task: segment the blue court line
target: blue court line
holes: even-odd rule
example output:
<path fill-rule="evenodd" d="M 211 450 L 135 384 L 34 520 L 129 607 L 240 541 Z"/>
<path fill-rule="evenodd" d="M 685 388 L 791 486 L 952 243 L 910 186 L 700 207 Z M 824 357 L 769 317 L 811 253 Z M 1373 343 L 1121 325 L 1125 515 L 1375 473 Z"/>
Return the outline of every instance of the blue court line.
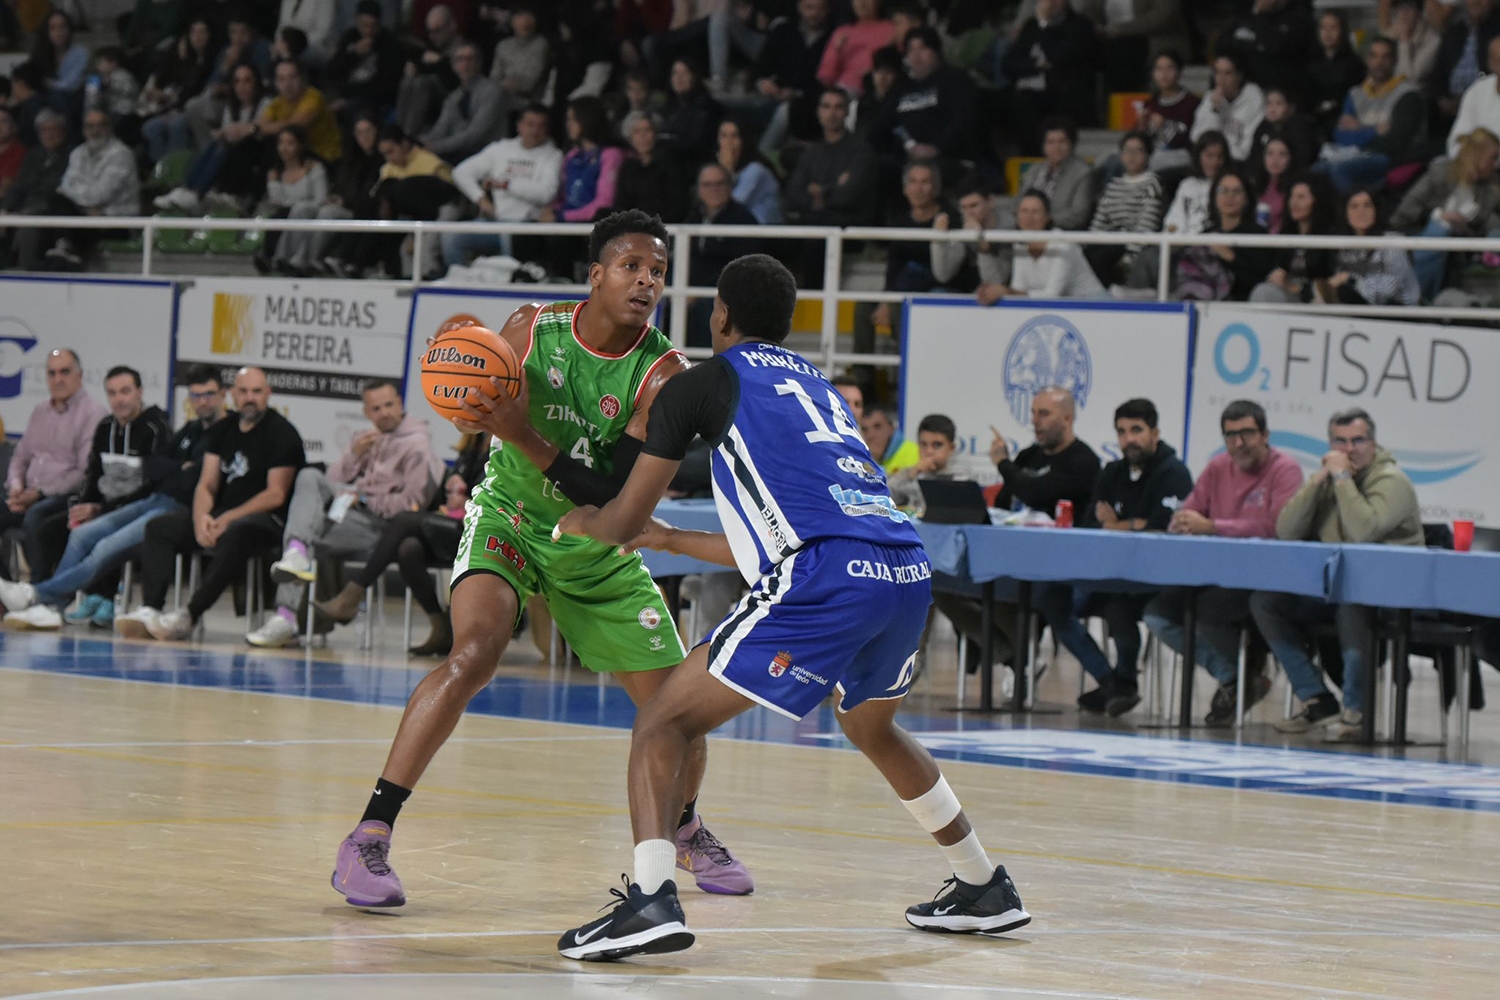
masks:
<path fill-rule="evenodd" d="M 899 721 L 922 738 L 939 759 L 1019 768 L 1382 803 L 1500 813 L 1500 768 L 1377 757 L 1369 754 L 1272 747 L 1131 733 L 1015 727 L 1002 720 L 949 713 L 903 712 Z M 266 651 L 123 642 L 62 634 L 0 633 L 0 669 L 204 688 L 397 707 L 404 706 L 413 687 L 436 663 L 426 659 L 406 667 L 334 662 Z M 503 666 L 499 677 L 471 701 L 470 712 L 505 718 L 629 730 L 635 710 L 624 690 L 611 683 L 599 688 L 591 674 L 559 669 L 557 682 L 508 674 Z M 719 736 L 781 745 L 849 748 L 839 735 L 834 709 L 827 703 L 799 723 L 757 706 L 718 731 Z"/>

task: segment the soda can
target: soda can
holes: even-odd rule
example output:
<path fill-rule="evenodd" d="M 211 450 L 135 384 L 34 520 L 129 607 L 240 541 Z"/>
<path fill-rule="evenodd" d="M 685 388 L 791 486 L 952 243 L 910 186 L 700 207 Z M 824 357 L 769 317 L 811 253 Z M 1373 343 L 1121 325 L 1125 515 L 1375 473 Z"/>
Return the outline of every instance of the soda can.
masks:
<path fill-rule="evenodd" d="M 1058 527 L 1072 527 L 1074 523 L 1074 518 L 1073 503 L 1069 500 L 1060 500 L 1057 505 L 1055 515 L 1055 522 Z"/>

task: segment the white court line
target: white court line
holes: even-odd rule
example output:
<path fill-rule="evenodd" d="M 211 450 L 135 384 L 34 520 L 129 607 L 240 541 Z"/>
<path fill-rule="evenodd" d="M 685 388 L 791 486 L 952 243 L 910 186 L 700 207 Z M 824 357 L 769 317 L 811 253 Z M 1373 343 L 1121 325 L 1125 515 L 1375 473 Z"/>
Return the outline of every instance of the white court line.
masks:
<path fill-rule="evenodd" d="M 0 944 L 0 951 L 57 950 L 80 948 L 191 946 L 227 946 L 394 940 L 426 940 L 544 936 L 558 937 L 563 930 L 532 930 L 423 932 L 365 934 L 359 933 L 241 938 L 108 940 Z M 1286 930 L 1251 928 L 1163 928 L 1152 926 L 1148 929 L 1153 935 L 1163 936 L 1242 940 L 1251 937 L 1280 938 L 1388 938 L 1450 940 L 1484 940 L 1500 938 L 1500 931 L 1425 932 L 1403 929 L 1386 931 L 1346 930 Z M 746 934 L 815 934 L 845 936 L 896 934 L 906 936 L 914 933 L 911 929 L 893 926 L 875 928 L 765 927 L 691 928 L 695 933 L 715 935 Z M 1048 929 L 1041 933 L 1048 937 L 1138 935 L 1148 928 L 1133 926 Z"/>
<path fill-rule="evenodd" d="M 281 739 L 261 740 L 253 739 L 210 741 L 136 741 L 49 743 L 0 743 L 0 750 L 43 749 L 78 749 L 174 747 L 266 747 L 368 745 L 388 746 L 392 738 L 361 739 Z M 451 737 L 444 744 L 471 743 L 478 744 L 544 742 L 576 742 L 629 739 L 630 733 L 624 730 L 613 732 L 606 731 L 594 735 L 483 737 Z"/>

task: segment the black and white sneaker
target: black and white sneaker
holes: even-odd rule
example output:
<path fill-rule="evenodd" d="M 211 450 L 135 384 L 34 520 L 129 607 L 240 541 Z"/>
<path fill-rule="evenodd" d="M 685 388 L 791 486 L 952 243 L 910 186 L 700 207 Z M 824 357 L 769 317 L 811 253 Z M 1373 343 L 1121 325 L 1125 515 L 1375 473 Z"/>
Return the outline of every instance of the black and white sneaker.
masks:
<path fill-rule="evenodd" d="M 971 885 L 953 877 L 944 882 L 945 893 L 941 892 L 933 901 L 910 906 L 906 912 L 907 922 L 918 929 L 936 932 L 1001 934 L 1028 924 L 1032 918 L 1025 910 L 1016 888 L 1003 866 L 999 866 L 987 885 Z"/>
<path fill-rule="evenodd" d="M 655 893 L 648 896 L 622 875 L 628 891 L 613 888 L 609 891 L 619 901 L 608 915 L 566 933 L 559 939 L 558 950 L 563 957 L 584 961 L 610 961 L 637 954 L 656 954 L 684 950 L 694 943 L 695 935 L 686 928 L 684 915 L 678 897 L 675 882 L 669 880 Z"/>

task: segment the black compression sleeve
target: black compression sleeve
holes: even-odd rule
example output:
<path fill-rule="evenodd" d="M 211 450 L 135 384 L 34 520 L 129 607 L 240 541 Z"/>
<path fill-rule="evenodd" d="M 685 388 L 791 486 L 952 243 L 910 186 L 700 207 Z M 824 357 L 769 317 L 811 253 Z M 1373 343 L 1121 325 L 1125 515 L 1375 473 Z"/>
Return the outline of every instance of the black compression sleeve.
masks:
<path fill-rule="evenodd" d="M 603 506 L 615 497 L 623 486 L 641 452 L 642 442 L 633 436 L 623 435 L 616 444 L 611 471 L 607 476 L 572 458 L 560 450 L 555 460 L 544 473 L 575 505 Z"/>

